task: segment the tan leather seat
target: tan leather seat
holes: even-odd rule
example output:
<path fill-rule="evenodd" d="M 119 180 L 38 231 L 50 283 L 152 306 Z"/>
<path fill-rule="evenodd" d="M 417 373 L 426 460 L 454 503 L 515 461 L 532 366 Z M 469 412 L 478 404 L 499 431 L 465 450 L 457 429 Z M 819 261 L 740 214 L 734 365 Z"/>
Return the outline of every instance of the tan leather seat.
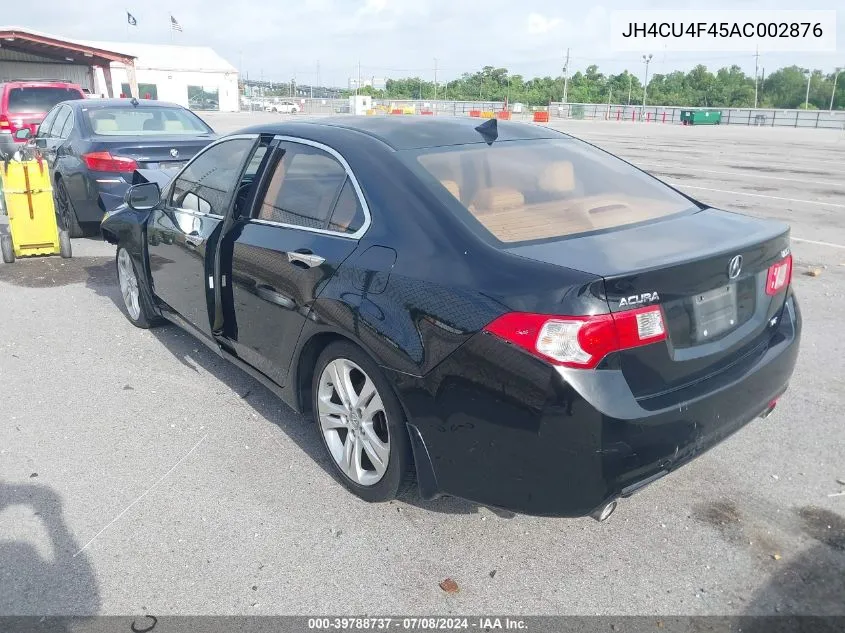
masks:
<path fill-rule="evenodd" d="M 459 185 L 456 181 L 452 180 L 442 180 L 441 185 L 454 197 L 458 200 L 462 199 L 461 198 L 461 189 Z"/>
<path fill-rule="evenodd" d="M 538 178 L 538 185 L 540 189 L 547 192 L 562 193 L 569 193 L 574 191 L 576 186 L 574 170 L 573 164 L 568 161 L 556 161 L 547 166 L 540 174 Z"/>
<path fill-rule="evenodd" d="M 286 164 L 283 157 L 277 165 L 269 183 L 259 211 L 258 218 L 263 220 L 274 221 L 278 221 L 277 215 L 275 209 L 275 205 L 278 199 L 284 179 L 286 168 Z"/>
<path fill-rule="evenodd" d="M 477 193 L 469 207 L 472 212 L 480 214 L 492 213 L 515 210 L 523 208 L 525 204 L 524 195 L 516 189 L 505 187 L 492 187 L 482 190 Z"/>

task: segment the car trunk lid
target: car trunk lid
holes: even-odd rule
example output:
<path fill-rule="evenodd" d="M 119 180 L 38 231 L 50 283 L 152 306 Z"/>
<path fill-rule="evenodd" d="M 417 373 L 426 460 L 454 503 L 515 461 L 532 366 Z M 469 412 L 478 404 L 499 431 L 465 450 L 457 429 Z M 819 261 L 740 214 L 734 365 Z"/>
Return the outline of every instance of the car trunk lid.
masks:
<path fill-rule="evenodd" d="M 108 151 L 112 156 L 130 158 L 136 161 L 138 168 L 143 169 L 152 169 L 181 167 L 198 152 L 215 139 L 210 135 L 199 136 L 180 136 L 167 139 L 138 136 L 122 136 L 117 139 L 105 141 L 101 140 L 92 151 Z"/>
<path fill-rule="evenodd" d="M 772 320 L 779 315 L 786 297 L 785 288 L 771 297 L 766 291 L 769 268 L 789 255 L 789 230 L 786 225 L 713 209 L 704 210 L 634 226 L 574 237 L 558 241 L 517 246 L 507 250 L 515 254 L 602 276 L 609 310 L 615 312 L 660 304 L 667 336 L 663 341 L 619 352 L 612 361 L 621 369 L 634 395 L 648 408 L 650 402 L 666 402 L 662 396 L 731 367 L 767 343 Z"/>

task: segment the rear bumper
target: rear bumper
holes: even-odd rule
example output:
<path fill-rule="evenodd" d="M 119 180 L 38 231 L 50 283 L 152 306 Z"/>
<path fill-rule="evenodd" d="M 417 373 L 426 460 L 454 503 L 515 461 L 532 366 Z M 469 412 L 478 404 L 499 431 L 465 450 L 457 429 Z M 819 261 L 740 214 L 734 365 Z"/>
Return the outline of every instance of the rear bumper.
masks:
<path fill-rule="evenodd" d="M 130 185 L 124 174 L 91 172 L 88 177 L 87 195 L 84 201 L 74 201 L 74 208 L 80 222 L 100 222 L 106 214 L 111 212 L 124 202 L 124 196 Z"/>
<path fill-rule="evenodd" d="M 422 493 L 429 497 L 444 493 L 523 513 L 552 516 L 585 516 L 613 498 L 627 495 L 694 459 L 763 413 L 786 389 L 797 361 L 801 327 L 800 311 L 794 297 L 790 297 L 768 344 L 724 374 L 698 385 L 697 394 L 668 409 L 650 411 L 640 407 L 617 370 L 561 372 L 487 334 L 476 335 L 424 378 L 393 377 L 409 418 Z"/>

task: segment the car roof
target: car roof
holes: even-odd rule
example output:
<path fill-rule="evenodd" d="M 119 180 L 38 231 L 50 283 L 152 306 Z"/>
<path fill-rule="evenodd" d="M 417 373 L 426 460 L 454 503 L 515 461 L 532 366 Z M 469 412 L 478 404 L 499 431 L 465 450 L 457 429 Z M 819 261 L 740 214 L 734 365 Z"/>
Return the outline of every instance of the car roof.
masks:
<path fill-rule="evenodd" d="M 348 115 L 301 121 L 297 131 L 303 131 L 308 127 L 323 128 L 324 132 L 332 129 L 358 132 L 372 137 L 397 150 L 417 149 L 442 146 L 482 143 L 486 140 L 476 128 L 486 121 L 467 117 L 402 116 L 394 115 L 360 116 Z M 524 123 L 497 120 L 498 136 L 496 140 L 505 141 L 560 138 L 569 136 L 551 128 Z M 282 123 L 253 126 L 241 131 L 245 133 L 267 133 L 286 134 L 290 129 Z"/>
<path fill-rule="evenodd" d="M 123 108 L 130 109 L 136 107 L 132 99 L 124 98 L 100 99 L 85 98 L 87 99 L 72 100 L 67 102 L 68 104 L 75 105 L 89 109 L 106 108 Z M 173 103 L 155 100 L 137 99 L 137 106 L 160 108 L 172 108 L 185 109 L 183 106 Z"/>

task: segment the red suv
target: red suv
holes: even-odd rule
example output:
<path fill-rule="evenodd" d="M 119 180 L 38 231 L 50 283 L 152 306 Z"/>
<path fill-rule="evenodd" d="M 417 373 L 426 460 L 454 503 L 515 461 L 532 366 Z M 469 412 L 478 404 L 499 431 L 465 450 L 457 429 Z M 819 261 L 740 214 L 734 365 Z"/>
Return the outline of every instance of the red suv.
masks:
<path fill-rule="evenodd" d="M 28 127 L 33 135 L 49 110 L 62 101 L 86 98 L 80 85 L 61 81 L 29 80 L 15 80 L 0 84 L 0 133 L 8 132 L 14 135 L 17 130 Z"/>

